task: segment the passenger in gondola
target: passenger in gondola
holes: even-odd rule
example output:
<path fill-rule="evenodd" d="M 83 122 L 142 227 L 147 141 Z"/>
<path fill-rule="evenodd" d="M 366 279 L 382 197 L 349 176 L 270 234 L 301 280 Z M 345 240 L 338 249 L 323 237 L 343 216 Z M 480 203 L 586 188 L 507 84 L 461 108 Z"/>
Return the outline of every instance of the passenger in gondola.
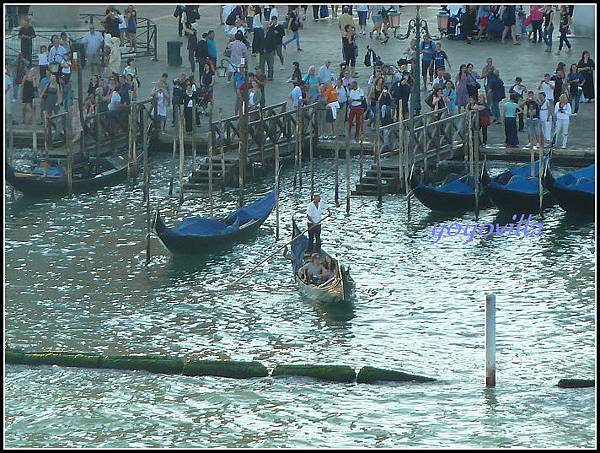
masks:
<path fill-rule="evenodd" d="M 308 252 L 320 252 L 321 246 L 321 241 L 320 237 L 321 231 L 321 222 L 323 219 L 323 214 L 326 210 L 331 217 L 331 213 L 328 205 L 324 202 L 322 202 L 319 194 L 315 193 L 311 202 L 308 206 L 307 211 L 308 227 L 309 241 Z M 316 249 L 315 246 L 315 241 L 316 243 Z"/>
<path fill-rule="evenodd" d="M 304 281 L 310 284 L 319 284 L 328 279 L 325 275 L 327 271 L 320 261 L 319 254 L 314 252 L 311 256 L 311 260 L 299 269 L 298 272 L 299 277 Z"/>

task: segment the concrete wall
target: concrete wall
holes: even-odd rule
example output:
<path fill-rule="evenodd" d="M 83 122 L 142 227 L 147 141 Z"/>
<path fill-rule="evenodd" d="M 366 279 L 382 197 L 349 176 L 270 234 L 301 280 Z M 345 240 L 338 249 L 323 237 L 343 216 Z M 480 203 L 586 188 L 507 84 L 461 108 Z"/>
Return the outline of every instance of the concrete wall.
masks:
<path fill-rule="evenodd" d="M 79 28 L 83 26 L 83 23 L 80 18 L 80 7 L 77 5 L 66 5 L 62 6 L 58 5 L 32 5 L 30 9 L 33 15 L 33 23 L 35 28 L 46 28 L 59 30 L 71 28 Z"/>
<path fill-rule="evenodd" d="M 596 14 L 596 5 L 580 5 L 576 4 L 574 8 L 573 17 L 573 31 L 574 36 L 578 37 L 595 38 Z"/>

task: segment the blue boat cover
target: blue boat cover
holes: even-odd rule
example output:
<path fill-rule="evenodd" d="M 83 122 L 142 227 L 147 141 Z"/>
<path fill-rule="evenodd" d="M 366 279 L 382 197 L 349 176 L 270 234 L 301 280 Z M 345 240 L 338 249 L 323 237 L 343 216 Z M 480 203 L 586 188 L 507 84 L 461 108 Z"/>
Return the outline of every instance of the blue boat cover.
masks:
<path fill-rule="evenodd" d="M 63 168 L 61 167 L 49 166 L 47 170 L 47 176 L 50 177 L 61 178 L 65 177 L 65 172 Z M 36 166 L 31 171 L 32 174 L 42 176 L 44 173 L 44 168 Z"/>
<path fill-rule="evenodd" d="M 450 174 L 446 179 L 444 183 L 438 186 L 429 186 L 421 184 L 418 185 L 420 188 L 442 193 L 469 194 L 474 195 L 474 176 L 467 175 L 457 178 L 455 174 Z"/>
<path fill-rule="evenodd" d="M 497 190 L 502 190 L 527 194 L 535 194 L 539 193 L 539 159 L 534 162 L 534 172 L 535 176 L 531 177 L 531 164 L 526 164 L 515 168 L 509 169 L 492 179 L 489 184 L 490 187 Z M 545 156 L 544 159 L 544 165 L 545 165 L 549 157 Z"/>
<path fill-rule="evenodd" d="M 555 186 L 561 189 L 585 192 L 591 194 L 595 194 L 595 163 L 589 166 L 561 176 L 555 179 Z"/>
<path fill-rule="evenodd" d="M 241 208 L 229 214 L 224 222 L 199 216 L 187 218 L 182 221 L 173 228 L 166 228 L 164 235 L 170 237 L 183 237 L 190 236 L 199 237 L 222 236 L 232 234 L 238 232 L 243 225 L 251 221 L 265 219 L 268 217 L 275 205 L 275 191 L 271 191 L 266 196 L 251 204 Z"/>

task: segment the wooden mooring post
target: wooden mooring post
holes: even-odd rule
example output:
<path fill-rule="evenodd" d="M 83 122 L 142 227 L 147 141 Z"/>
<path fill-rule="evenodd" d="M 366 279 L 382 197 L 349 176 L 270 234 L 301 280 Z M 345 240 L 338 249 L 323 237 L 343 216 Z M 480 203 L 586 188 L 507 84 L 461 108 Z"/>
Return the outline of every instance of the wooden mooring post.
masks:
<path fill-rule="evenodd" d="M 211 101 L 209 117 L 208 152 L 208 193 L 210 209 L 210 217 L 212 218 L 214 213 L 213 190 L 213 161 L 212 163 L 213 155 L 213 151 L 214 143 L 212 129 L 212 111 L 213 105 Z"/>
<path fill-rule="evenodd" d="M 296 117 L 295 138 L 294 161 L 294 170 L 293 189 L 296 190 L 297 186 L 299 161 L 298 156 L 299 152 L 300 130 L 300 111 L 301 107 L 299 100 L 296 112 Z"/>
<path fill-rule="evenodd" d="M 350 213 L 350 198 L 351 194 L 350 183 L 350 162 L 351 158 L 350 149 L 350 139 L 349 134 L 346 135 L 345 156 L 345 169 L 346 191 L 346 214 L 349 215 Z"/>
<path fill-rule="evenodd" d="M 63 122 L 64 137 L 65 143 L 65 151 L 67 155 L 67 176 L 68 194 L 70 197 L 73 193 L 73 160 L 71 142 L 72 137 L 71 130 L 71 114 L 68 110 L 61 118 Z"/>
<path fill-rule="evenodd" d="M 402 101 L 399 102 L 398 119 L 398 175 L 399 181 L 398 186 L 399 193 L 402 193 L 403 189 L 404 181 L 403 161 L 404 145 L 404 137 L 403 114 L 403 110 Z M 406 187 L 404 187 L 405 194 L 408 192 Z"/>
<path fill-rule="evenodd" d="M 172 148 L 171 171 L 171 175 L 169 185 L 169 194 L 170 198 L 173 194 L 173 190 L 175 173 L 175 163 L 177 148 L 177 138 L 179 134 L 179 105 L 173 105 L 174 112 L 175 126 L 173 136 Z"/>
<path fill-rule="evenodd" d="M 264 150 L 265 138 L 265 125 L 264 121 L 263 106 L 261 102 L 258 111 L 259 111 L 260 129 L 260 134 L 259 149 L 260 155 L 261 167 L 264 168 L 265 164 Z M 212 109 L 212 103 L 211 105 L 211 111 Z"/>
<path fill-rule="evenodd" d="M 298 175 L 299 189 L 302 190 L 302 155 L 303 151 L 304 131 L 304 113 L 305 109 L 303 105 L 300 110 L 300 116 L 298 120 L 299 122 L 299 128 L 298 155 Z"/>
<path fill-rule="evenodd" d="M 276 241 L 280 240 L 279 239 L 279 168 L 280 164 L 279 145 L 276 143 L 274 146 L 274 167 L 275 179 L 274 177 L 276 196 L 275 210 L 276 220 Z"/>
<path fill-rule="evenodd" d="M 224 142 L 224 134 L 222 116 L 222 108 L 219 108 L 219 112 L 220 142 L 220 147 L 221 169 L 221 192 L 224 194 L 226 181 L 225 176 L 225 165 Z"/>
<path fill-rule="evenodd" d="M 540 215 L 542 219 L 544 218 L 543 209 L 543 187 L 542 178 L 543 168 L 544 148 L 543 139 L 540 147 L 539 154 L 539 159 L 538 174 L 539 172 L 538 179 L 539 201 L 539 209 Z"/>
<path fill-rule="evenodd" d="M 150 180 L 149 157 L 148 143 L 149 145 L 148 131 L 144 128 L 142 124 L 143 159 L 144 171 L 144 196 L 146 215 L 146 257 L 145 266 L 149 265 L 151 259 L 150 250 L 151 217 L 150 210 L 150 190 L 149 186 Z"/>
<path fill-rule="evenodd" d="M 335 185 L 334 200 L 337 207 L 339 207 L 339 150 L 341 146 L 340 140 L 336 139 L 336 144 L 334 148 L 335 158 Z"/>
<path fill-rule="evenodd" d="M 315 114 L 317 110 L 313 107 L 311 112 L 310 131 L 309 155 L 310 165 L 310 196 L 312 201 L 314 190 L 314 148 L 313 150 L 315 137 L 314 131 L 315 133 L 315 126 L 316 118 Z"/>
<path fill-rule="evenodd" d="M 180 106 L 179 111 L 179 131 L 178 129 L 179 135 L 179 205 L 183 204 L 184 194 L 183 185 L 184 171 L 185 141 L 184 136 L 185 124 L 184 111 Z"/>
<path fill-rule="evenodd" d="M 376 128 L 375 126 L 376 134 L 376 141 L 375 152 L 377 175 L 377 183 L 378 203 L 382 203 L 382 194 L 381 171 L 381 141 L 379 136 L 381 124 L 381 119 L 380 102 L 381 101 L 377 100 L 376 105 Z"/>
<path fill-rule="evenodd" d="M 96 135 L 95 146 L 95 151 L 97 157 L 100 153 L 100 141 L 103 137 L 103 133 L 101 121 L 101 117 L 98 113 L 95 118 L 96 127 L 95 130 Z M 100 100 L 100 96 L 98 93 L 96 96 L 96 111 L 99 112 Z M 145 148 L 143 152 L 146 152 Z"/>
<path fill-rule="evenodd" d="M 248 129 L 248 113 L 247 111 L 248 107 L 246 102 L 242 100 L 241 113 L 239 120 L 239 135 L 240 139 L 239 144 L 239 193 L 238 206 L 242 207 L 244 203 L 245 175 L 247 163 Z"/>
<path fill-rule="evenodd" d="M 479 203 L 480 177 L 479 152 L 479 138 L 480 140 L 479 131 L 477 127 L 479 123 L 479 110 L 473 110 L 473 115 L 472 128 L 474 129 L 473 138 L 474 138 L 473 145 L 473 150 L 475 174 L 474 173 L 475 185 L 475 217 L 477 221 L 479 218 Z"/>
<path fill-rule="evenodd" d="M 485 384 L 488 389 L 496 386 L 496 346 L 495 342 L 496 334 L 496 296 L 493 294 L 486 294 L 485 315 Z"/>
<path fill-rule="evenodd" d="M 192 172 L 193 174 L 196 170 L 196 142 L 195 137 L 196 127 L 195 120 L 196 122 L 196 117 L 198 114 L 197 110 L 196 112 L 196 107 L 195 105 L 192 109 L 191 128 L 191 135 L 192 157 Z"/>

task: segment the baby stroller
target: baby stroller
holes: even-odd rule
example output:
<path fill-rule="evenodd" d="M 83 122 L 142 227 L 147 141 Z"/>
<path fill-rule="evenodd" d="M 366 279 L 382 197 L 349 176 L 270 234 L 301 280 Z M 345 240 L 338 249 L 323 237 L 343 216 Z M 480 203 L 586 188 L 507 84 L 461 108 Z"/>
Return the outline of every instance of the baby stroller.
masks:
<path fill-rule="evenodd" d="M 201 114 L 207 115 L 210 109 L 210 105 L 212 102 L 212 87 L 207 87 L 200 85 L 197 97 L 197 112 Z"/>

